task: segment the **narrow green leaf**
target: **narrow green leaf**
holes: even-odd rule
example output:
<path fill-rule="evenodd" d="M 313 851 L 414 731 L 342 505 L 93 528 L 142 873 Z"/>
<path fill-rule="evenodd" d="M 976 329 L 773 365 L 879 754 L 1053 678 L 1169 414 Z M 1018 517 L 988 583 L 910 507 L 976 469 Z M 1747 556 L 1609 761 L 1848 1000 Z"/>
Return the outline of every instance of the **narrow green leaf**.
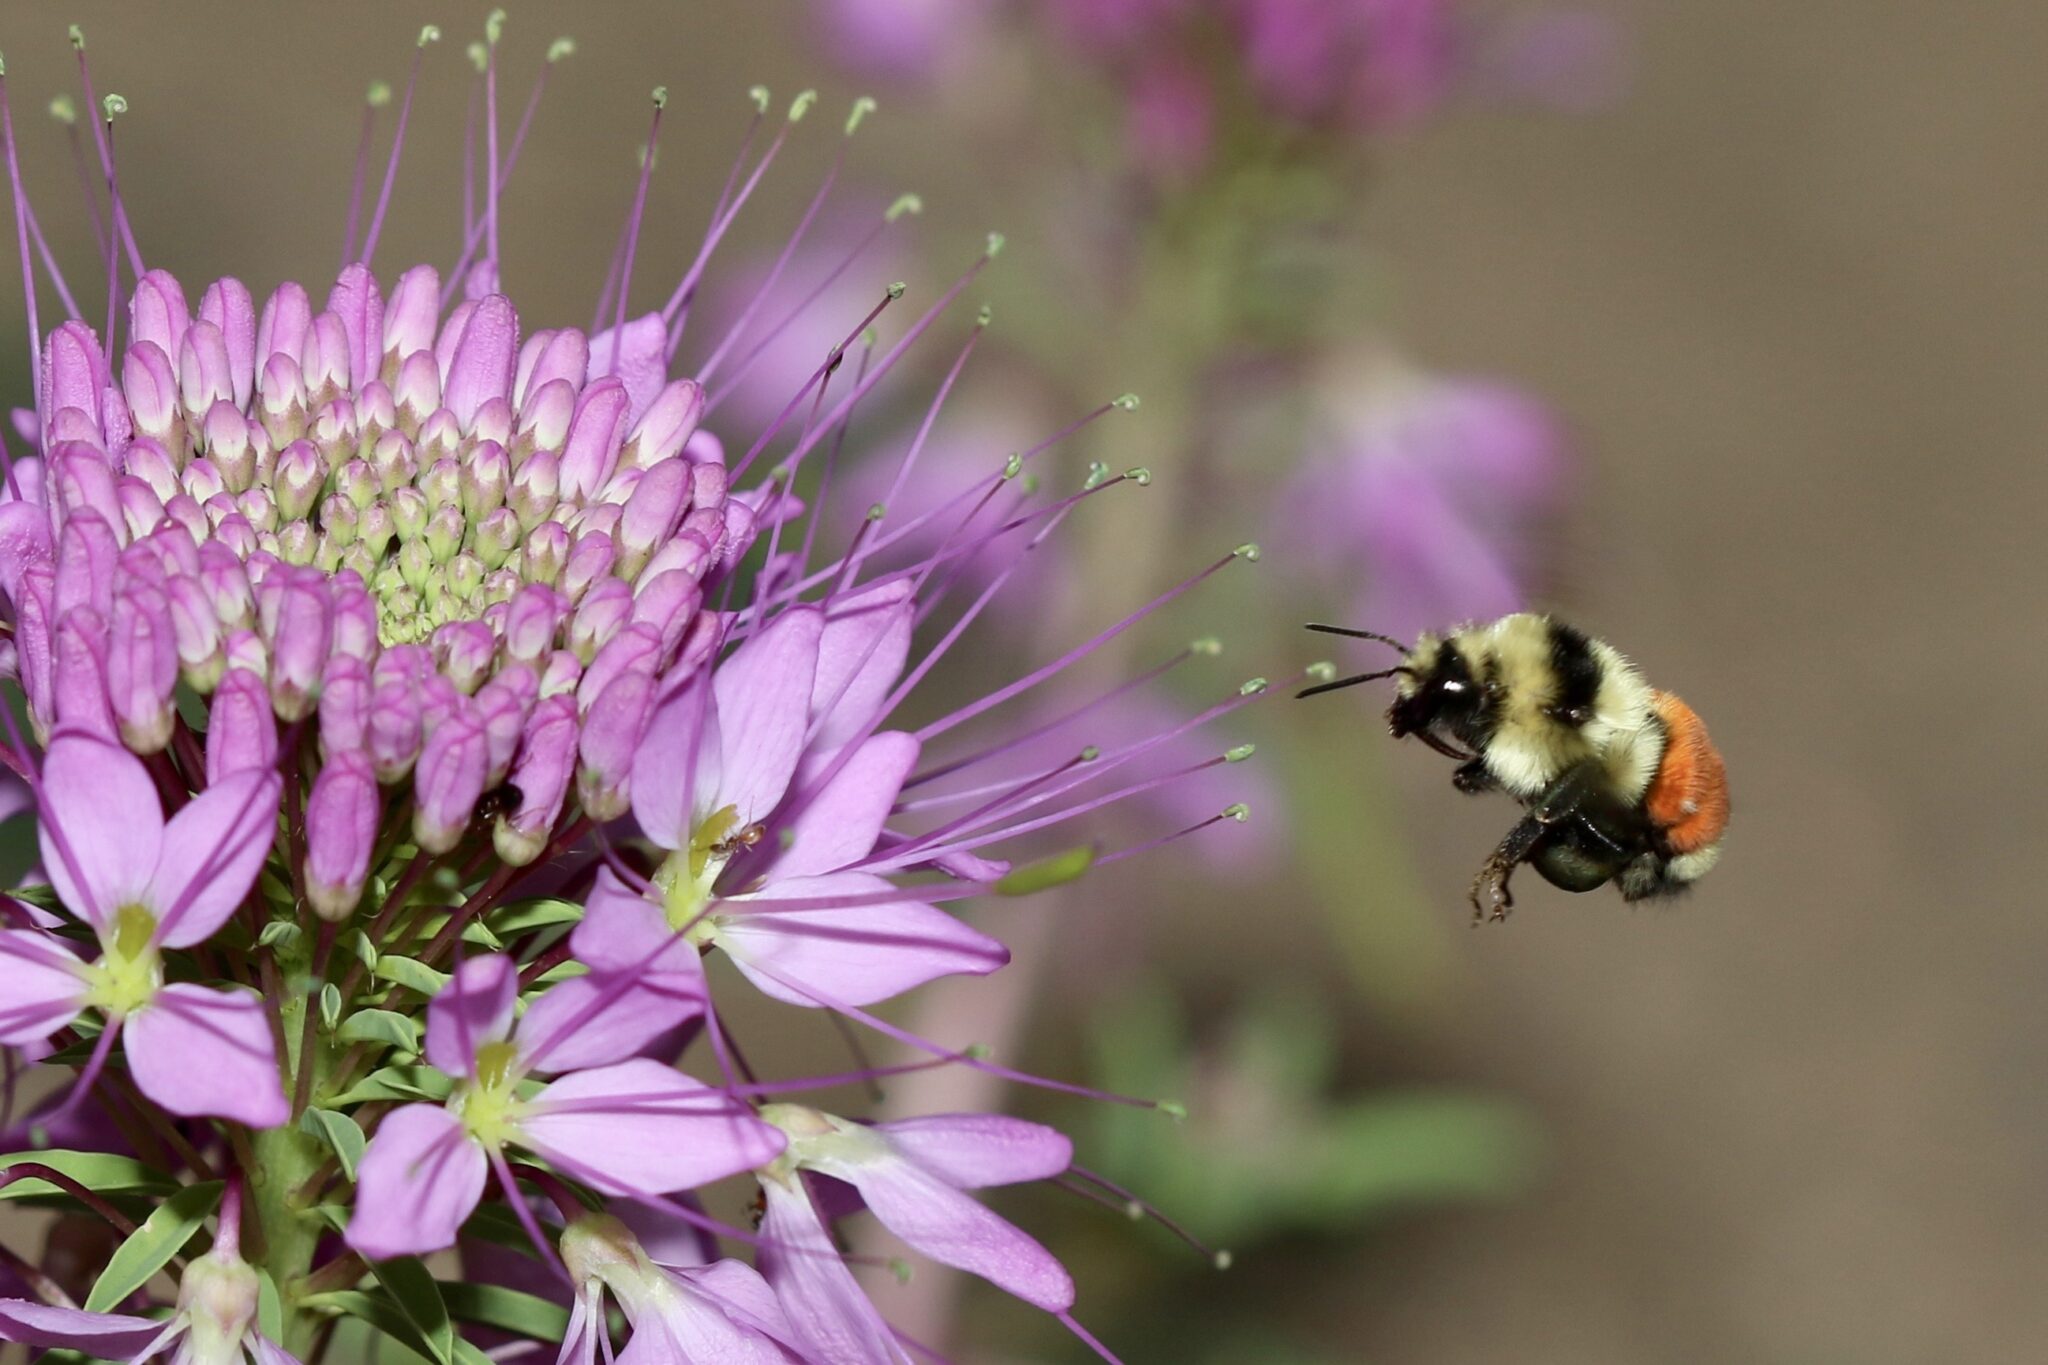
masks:
<path fill-rule="evenodd" d="M 513 903 L 490 915 L 488 921 L 493 931 L 502 937 L 510 938 L 542 928 L 579 922 L 583 915 L 582 907 L 572 902 L 556 899 L 540 899 Z"/>
<path fill-rule="evenodd" d="M 356 1011 L 342 1022 L 337 1037 L 344 1042 L 380 1042 L 417 1054 L 421 1049 L 417 1026 L 409 1016 L 387 1010 L 372 1009 Z"/>
<path fill-rule="evenodd" d="M 360 1127 L 353 1118 L 330 1109 L 315 1107 L 305 1111 L 301 1118 L 300 1126 L 302 1130 L 325 1141 L 339 1159 L 344 1174 L 352 1183 L 355 1179 L 356 1166 L 366 1146 L 366 1139 Z"/>
<path fill-rule="evenodd" d="M 453 1324 L 437 1283 L 422 1261 L 406 1255 L 372 1263 L 372 1270 L 428 1350 L 428 1354 L 442 1365 L 452 1365 L 454 1342 Z"/>
<path fill-rule="evenodd" d="M 482 921 L 473 919 L 463 927 L 461 935 L 464 942 L 495 952 L 503 951 L 505 945 Z"/>
<path fill-rule="evenodd" d="M 449 979 L 448 975 L 434 970 L 411 958 L 383 954 L 373 969 L 377 977 L 396 983 L 430 998 L 439 992 Z"/>
<path fill-rule="evenodd" d="M 274 1280 L 268 1271 L 259 1269 L 257 1273 L 259 1286 L 257 1324 L 263 1336 L 274 1342 L 283 1340 L 285 1330 L 281 1297 Z"/>
<path fill-rule="evenodd" d="M 60 1149 L 15 1152 L 0 1155 L 0 1171 L 20 1163 L 40 1164 L 72 1178 L 82 1185 L 102 1195 L 167 1195 L 181 1188 L 173 1178 L 134 1159 L 116 1155 Z M 44 1197 L 63 1193 L 41 1178 L 27 1177 L 0 1188 L 0 1199 Z"/>
<path fill-rule="evenodd" d="M 452 1083 L 448 1077 L 433 1068 L 424 1066 L 393 1066 L 382 1068 L 366 1077 L 341 1095 L 323 1098 L 322 1105 L 335 1108 L 375 1100 L 383 1101 L 446 1100 L 452 1089 Z"/>
<path fill-rule="evenodd" d="M 186 1186 L 166 1200 L 114 1253 L 89 1294 L 84 1306 L 87 1312 L 107 1312 L 143 1286 L 160 1269 L 179 1253 L 220 1201 L 224 1183 L 216 1181 Z"/>
<path fill-rule="evenodd" d="M 995 882 L 992 889 L 1002 896 L 1026 896 L 1075 881 L 1087 872 L 1095 861 L 1098 850 L 1094 844 L 1086 844 L 1057 853 L 1015 869 Z"/>
<path fill-rule="evenodd" d="M 494 1327 L 550 1343 L 561 1343 L 566 1333 L 570 1313 L 565 1307 L 533 1295 L 495 1285 L 455 1282 L 441 1284 L 441 1293 L 450 1314 L 460 1321 Z"/>

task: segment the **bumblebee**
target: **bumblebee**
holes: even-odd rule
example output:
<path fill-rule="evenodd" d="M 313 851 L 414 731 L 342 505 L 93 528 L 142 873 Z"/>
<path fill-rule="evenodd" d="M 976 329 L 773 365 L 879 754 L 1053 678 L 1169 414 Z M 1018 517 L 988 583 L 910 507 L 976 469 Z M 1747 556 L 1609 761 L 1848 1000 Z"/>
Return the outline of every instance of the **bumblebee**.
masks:
<path fill-rule="evenodd" d="M 1387 721 L 1394 738 L 1412 737 L 1459 763 L 1452 784 L 1463 792 L 1505 791 L 1527 811 L 1482 866 L 1470 892 L 1476 920 L 1505 918 L 1513 902 L 1508 880 L 1516 867 L 1528 862 L 1548 883 L 1580 893 L 1612 882 L 1628 902 L 1677 894 L 1706 874 L 1717 863 L 1730 808 L 1724 765 L 1700 718 L 1678 696 L 1651 688 L 1631 663 L 1611 646 L 1545 614 L 1521 613 L 1420 637 L 1412 648 L 1375 632 L 1315 624 L 1308 629 L 1383 643 L 1402 652 L 1399 665 L 1305 688 L 1302 698 L 1392 676 L 1398 683 Z"/>

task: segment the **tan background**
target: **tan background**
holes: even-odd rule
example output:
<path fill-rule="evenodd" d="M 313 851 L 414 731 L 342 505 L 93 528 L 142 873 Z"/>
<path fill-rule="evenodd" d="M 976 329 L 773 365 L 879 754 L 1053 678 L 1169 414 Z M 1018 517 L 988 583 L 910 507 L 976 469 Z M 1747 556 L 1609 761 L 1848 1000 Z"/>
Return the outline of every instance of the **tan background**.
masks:
<path fill-rule="evenodd" d="M 1558 400 L 1582 432 L 1595 473 L 1572 520 L 1560 606 L 1628 649 L 1708 716 L 1732 766 L 1739 813 L 1724 869 L 1682 910 L 1629 914 L 1608 898 L 1530 894 L 1509 928 L 1451 937 L 1461 991 L 1447 1019 L 1415 1035 L 1360 1029 L 1378 1051 L 1414 1048 L 1427 1068 L 1529 1097 L 1551 1131 L 1551 1178 L 1521 1207 L 1418 1219 L 1342 1253 L 1285 1311 L 1316 1314 L 1338 1359 L 1550 1362 L 2023 1360 L 2048 1338 L 2048 1092 L 2039 1055 L 2048 1015 L 2039 756 L 2048 740 L 2048 651 L 2039 640 L 2048 344 L 2048 8 L 2025 0 L 1689 1 L 1618 7 L 1639 38 L 1639 86 L 1625 107 L 1590 121 L 1467 120 L 1397 154 L 1373 213 L 1400 269 L 1402 331 L 1434 363 L 1515 375 Z M 258 287 L 332 269 L 364 78 L 397 74 L 423 17 L 449 26 L 381 262 L 445 256 L 456 200 L 431 179 L 452 164 L 461 115 L 460 44 L 482 7 L 9 5 L 5 57 L 48 225 L 75 231 L 65 164 L 37 110 L 69 77 L 64 20 L 90 24 L 99 81 L 132 101 L 118 138 L 143 243 L 189 282 L 231 269 Z M 624 201 L 648 85 L 672 86 L 670 175 L 689 235 L 732 144 L 739 84 L 850 86 L 792 39 L 799 6 L 580 4 L 514 12 L 522 62 L 563 25 L 580 39 L 508 202 L 509 274 L 528 314 L 581 320 Z M 1439 767 L 1421 753 L 1395 759 L 1427 887 L 1450 913 L 1501 812 L 1450 801 Z M 984 167 L 955 154 L 913 114 L 877 130 L 873 156 L 943 204 L 933 231 L 969 224 Z M 774 203 L 808 192 L 807 172 L 778 180 Z"/>

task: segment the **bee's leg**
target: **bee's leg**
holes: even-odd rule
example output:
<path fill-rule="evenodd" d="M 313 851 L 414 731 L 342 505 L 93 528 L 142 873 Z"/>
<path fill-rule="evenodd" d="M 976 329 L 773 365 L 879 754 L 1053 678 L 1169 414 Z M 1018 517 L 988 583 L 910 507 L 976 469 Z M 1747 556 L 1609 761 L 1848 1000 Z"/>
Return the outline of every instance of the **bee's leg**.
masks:
<path fill-rule="evenodd" d="M 1452 775 L 1453 786 L 1462 793 L 1475 794 L 1500 789 L 1498 780 L 1485 765 L 1483 758 L 1474 758 L 1455 769 Z"/>
<path fill-rule="evenodd" d="M 1474 910 L 1474 925 L 1486 920 L 1505 920 L 1514 900 L 1507 884 L 1515 867 L 1528 859 L 1552 830 L 1532 814 L 1517 822 L 1485 862 L 1473 884 L 1470 897 Z"/>
<path fill-rule="evenodd" d="M 1572 765 L 1560 774 L 1528 804 L 1531 816 L 1546 826 L 1557 825 L 1574 817 L 1601 788 L 1604 772 L 1600 764 L 1590 759 Z"/>

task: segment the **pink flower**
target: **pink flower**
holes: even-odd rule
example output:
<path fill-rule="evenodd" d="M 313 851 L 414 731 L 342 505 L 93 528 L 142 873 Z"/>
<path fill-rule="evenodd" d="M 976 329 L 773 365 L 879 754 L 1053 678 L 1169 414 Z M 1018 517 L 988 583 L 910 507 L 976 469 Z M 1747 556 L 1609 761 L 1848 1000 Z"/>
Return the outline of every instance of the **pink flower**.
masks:
<path fill-rule="evenodd" d="M 608 1290 L 632 1327 L 632 1340 L 618 1358 L 627 1365 L 652 1365 L 656 1362 L 715 1361 L 749 1365 L 778 1365 L 803 1359 L 775 1293 L 754 1269 L 731 1259 L 679 1269 L 658 1265 L 622 1221 L 608 1215 L 585 1215 L 562 1233 L 562 1257 L 579 1288 L 559 1363 L 594 1365 L 605 1329 L 604 1296 Z"/>

